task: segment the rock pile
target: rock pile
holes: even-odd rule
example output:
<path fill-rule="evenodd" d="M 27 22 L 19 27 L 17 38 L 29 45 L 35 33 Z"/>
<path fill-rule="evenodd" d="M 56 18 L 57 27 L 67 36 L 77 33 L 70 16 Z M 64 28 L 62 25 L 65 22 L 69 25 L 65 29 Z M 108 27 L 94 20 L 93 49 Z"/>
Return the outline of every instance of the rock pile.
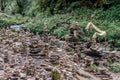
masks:
<path fill-rule="evenodd" d="M 87 58 L 85 55 L 85 57 L 81 55 L 78 56 L 78 53 L 75 53 L 80 50 L 79 49 L 75 52 L 74 53 L 73 55 L 68 55 L 68 52 L 66 48 L 70 48 L 69 50 L 73 48 L 68 47 L 67 43 L 64 41 L 60 41 L 59 39 L 53 38 L 47 38 L 50 39 L 46 42 L 42 40 L 45 40 L 43 39 L 44 37 L 41 38 L 39 35 L 34 35 L 28 31 L 26 32 L 25 32 L 22 30 L 18 32 L 12 32 L 11 30 L 7 30 L 3 29 L 0 33 L 0 40 L 1 38 L 0 45 L 0 80 L 55 80 L 91 80 L 102 80 L 98 77 L 96 77 L 92 74 L 85 71 L 84 71 L 86 66 L 87 69 L 87 65 L 91 66 L 94 62 L 94 58 L 93 60 L 92 57 Z M 99 62 L 97 63 L 101 63 L 103 66 L 103 63 Z M 101 79 L 103 80 L 107 80 L 107 79 Z M 108 80 L 111 80 L 109 78 Z M 53 44 L 54 43 L 56 44 Z M 119 55 L 118 56 L 119 58 Z M 102 72 L 102 69 L 101 70 Z"/>

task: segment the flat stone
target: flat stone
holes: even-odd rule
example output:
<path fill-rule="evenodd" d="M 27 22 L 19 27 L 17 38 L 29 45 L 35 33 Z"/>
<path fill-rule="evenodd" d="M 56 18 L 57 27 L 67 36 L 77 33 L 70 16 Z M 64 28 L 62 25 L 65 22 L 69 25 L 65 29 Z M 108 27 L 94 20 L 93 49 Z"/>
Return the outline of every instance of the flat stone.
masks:
<path fill-rule="evenodd" d="M 37 54 L 37 53 L 41 52 L 41 49 L 37 48 L 30 48 L 30 49 L 29 53 L 33 54 Z"/>
<path fill-rule="evenodd" d="M 0 70 L 0 76 L 4 76 L 4 70 Z"/>

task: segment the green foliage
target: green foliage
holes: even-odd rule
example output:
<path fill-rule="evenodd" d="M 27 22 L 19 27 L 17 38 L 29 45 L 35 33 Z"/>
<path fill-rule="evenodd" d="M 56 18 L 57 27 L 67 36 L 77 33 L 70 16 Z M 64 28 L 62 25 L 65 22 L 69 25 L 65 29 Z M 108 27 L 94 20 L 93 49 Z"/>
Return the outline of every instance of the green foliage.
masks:
<path fill-rule="evenodd" d="M 69 14 L 64 15 L 60 15 L 56 14 L 56 15 L 49 17 L 43 16 L 45 17 L 41 17 L 41 15 L 38 15 L 36 18 L 35 17 L 29 25 L 30 29 L 34 32 L 38 32 L 41 33 L 44 26 L 43 24 L 46 23 L 48 27 L 50 33 L 56 35 L 58 35 L 59 38 L 63 38 L 64 36 L 68 31 L 68 29 L 70 26 L 68 23 L 70 22 L 69 17 L 70 19 L 69 15 L 70 16 Z"/>
<path fill-rule="evenodd" d="M 6 3 L 7 0 L 0 0 L 0 10 L 3 11 L 4 11 L 5 8 L 7 4 Z"/>
<path fill-rule="evenodd" d="M 119 42 L 120 44 L 119 38 L 120 40 L 119 34 L 120 36 L 120 30 L 119 25 L 120 27 L 119 19 L 120 19 L 119 15 L 120 13 L 119 11 L 120 7 L 119 7 L 120 5 L 116 5 L 109 8 L 109 9 L 105 11 L 101 8 L 102 9 L 98 9 L 94 11 L 90 9 L 86 8 L 77 9 L 74 11 L 78 14 L 79 14 L 80 17 L 83 21 L 80 22 L 80 24 L 83 23 L 84 22 L 84 25 L 82 24 L 83 25 L 81 26 L 86 26 L 89 21 L 91 21 L 98 27 L 102 30 L 104 30 L 108 33 L 107 34 L 106 40 L 111 43 L 112 43 L 112 45 L 116 47 L 120 47 L 120 46 Z M 87 34 L 85 38 L 86 40 L 87 36 L 91 36 L 92 38 L 92 34 L 96 31 L 94 30 L 90 30 L 90 31 L 85 33 Z M 92 15 L 90 14 L 94 14 L 94 16 L 92 20 L 91 20 L 90 16 Z M 100 40 L 103 38 L 99 38 Z"/>
<path fill-rule="evenodd" d="M 59 35 L 58 36 L 59 38 L 63 38 L 64 36 L 68 31 L 68 29 L 63 27 L 59 27 L 59 28 L 54 30 L 53 34 Z"/>
<path fill-rule="evenodd" d="M 23 24 L 28 21 L 28 17 L 24 17 L 24 19 L 21 15 L 17 15 L 17 14 L 13 16 L 10 16 L 6 14 L 2 14 L 1 16 L 0 14 L 0 27 L 4 27 L 9 26 L 15 24 Z"/>
<path fill-rule="evenodd" d="M 23 13 L 23 14 L 27 16 L 34 17 L 38 14 L 40 13 L 40 11 L 39 0 L 33 1 L 34 0 L 29 0 L 25 3 L 27 4 L 23 7 L 25 7 Z"/>
<path fill-rule="evenodd" d="M 102 0 L 106 3 L 120 3 L 120 0 Z"/>
<path fill-rule="evenodd" d="M 86 0 L 73 0 L 75 1 L 69 0 L 0 0 L 0 3 L 1 7 L 0 5 L 1 10 L 5 11 L 4 10 L 6 7 L 6 9 L 10 8 L 10 10 L 16 13 L 19 13 L 23 15 L 27 15 L 34 16 L 41 11 L 41 12 L 45 12 L 51 14 L 61 13 L 65 13 L 67 11 L 72 11 L 77 8 L 85 7 L 86 5 L 86 8 L 89 4 L 92 5 L 88 7 L 93 8 L 95 5 L 98 6 L 100 5 L 101 6 L 104 4 L 108 5 L 106 4 L 120 3 L 120 1 L 118 0 L 94 0 L 96 1 L 88 0 L 90 1 Z"/>
<path fill-rule="evenodd" d="M 120 5 L 117 5 L 110 7 L 108 10 L 104 11 L 103 8 L 99 9 L 94 12 L 95 15 L 95 19 L 104 20 L 110 21 L 110 22 L 114 21 L 118 21 L 120 18 Z"/>
<path fill-rule="evenodd" d="M 120 36 L 119 38 L 120 32 L 120 27 L 119 29 L 120 23 L 120 5 L 115 5 L 106 10 L 105 10 L 102 8 L 101 8 L 94 10 L 91 9 L 86 7 L 82 7 L 80 8 L 75 6 L 79 6 L 79 2 L 82 0 L 76 1 L 78 0 L 73 1 L 63 0 L 56 0 L 58 1 L 50 0 L 34 0 L 36 1 L 30 0 L 12 0 L 8 1 L 6 0 L 7 2 L 7 4 L 4 11 L 10 14 L 15 14 L 15 16 L 7 17 L 4 15 L 0 15 L 0 26 L 7 26 L 13 24 L 18 24 L 25 23 L 29 28 L 30 26 L 31 31 L 41 33 L 43 29 L 44 25 L 42 24 L 46 23 L 48 27 L 50 34 L 54 34 L 58 36 L 59 38 L 63 38 L 65 34 L 67 34 L 72 24 L 76 21 L 80 24 L 80 27 L 84 29 L 85 28 L 88 22 L 92 21 L 94 24 L 102 30 L 108 31 L 107 32 L 107 38 L 106 36 L 107 41 L 111 43 L 116 47 L 120 47 Z M 84 38 L 82 39 L 86 40 L 94 34 L 95 30 L 89 30 L 89 32 L 88 32 L 85 30 L 84 30 L 85 34 Z M 59 13 L 62 13 L 67 11 L 74 11 L 74 15 L 73 17 L 71 13 L 61 14 L 57 14 Z M 20 5 L 22 5 L 21 15 L 22 13 L 24 16 L 24 17 L 20 15 L 16 15 L 20 10 Z M 110 2 L 115 1 L 113 0 L 101 0 L 101 1 L 109 3 Z M 91 15 L 93 14 L 95 15 L 91 20 Z M 100 36 L 99 40 L 103 39 Z M 53 14 L 55 15 L 50 15 Z M 28 16 L 30 17 L 25 17 Z M 54 13 L 58 13 L 56 14 Z"/>
<path fill-rule="evenodd" d="M 18 13 L 23 14 L 23 11 L 26 6 L 28 2 L 28 0 L 16 0 L 16 1 L 18 8 Z"/>
<path fill-rule="evenodd" d="M 39 22 L 33 23 L 35 22 L 31 22 L 27 25 L 30 25 L 28 26 L 32 32 L 37 33 L 35 32 L 41 33 L 43 29 L 43 23 Z"/>
<path fill-rule="evenodd" d="M 41 8 L 42 13 L 43 12 L 46 11 L 50 13 L 53 14 L 61 12 L 60 11 L 60 10 L 64 10 L 66 6 L 67 5 L 66 0 L 55 0 L 57 1 L 53 0 L 46 0 L 48 1 L 44 0 L 39 0 L 40 4 L 39 4 Z M 47 11 L 47 10 L 48 10 L 49 11 Z"/>
<path fill-rule="evenodd" d="M 8 1 L 6 6 L 4 12 L 10 15 L 13 14 L 17 13 L 18 12 L 18 8 L 17 4 L 15 0 L 10 0 L 12 1 Z"/>
<path fill-rule="evenodd" d="M 98 66 L 94 65 L 96 64 L 90 64 L 92 65 L 88 66 L 89 71 L 95 71 L 93 72 L 98 71 Z"/>
<path fill-rule="evenodd" d="M 111 64 L 111 71 L 118 73 L 120 72 L 120 63 L 116 62 L 116 63 Z"/>
<path fill-rule="evenodd" d="M 51 75 L 53 80 L 61 80 L 61 78 L 60 73 L 56 70 L 52 70 Z"/>

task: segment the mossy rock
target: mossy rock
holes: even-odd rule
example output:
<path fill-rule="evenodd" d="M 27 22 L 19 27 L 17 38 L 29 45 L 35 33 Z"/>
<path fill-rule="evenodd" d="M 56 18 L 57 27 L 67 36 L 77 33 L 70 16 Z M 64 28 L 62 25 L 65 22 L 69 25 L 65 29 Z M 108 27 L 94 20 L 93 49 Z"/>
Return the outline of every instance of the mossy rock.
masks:
<path fill-rule="evenodd" d="M 62 80 L 61 77 L 60 73 L 56 70 L 52 70 L 51 72 L 52 80 Z"/>

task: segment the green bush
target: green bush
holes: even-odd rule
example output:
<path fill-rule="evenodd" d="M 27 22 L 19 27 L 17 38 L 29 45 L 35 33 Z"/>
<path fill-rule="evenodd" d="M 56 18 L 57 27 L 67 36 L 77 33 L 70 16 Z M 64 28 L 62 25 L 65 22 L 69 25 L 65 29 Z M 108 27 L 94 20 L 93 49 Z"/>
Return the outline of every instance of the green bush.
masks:
<path fill-rule="evenodd" d="M 118 73 L 120 72 L 120 63 L 116 63 L 118 62 L 111 64 L 111 71 Z"/>
<path fill-rule="evenodd" d="M 15 16 L 10 16 L 10 15 L 3 13 L 5 14 L 0 15 L 0 25 L 1 23 L 0 27 L 4 27 L 9 26 L 15 24 L 24 24 L 26 22 L 27 23 L 29 19 L 28 17 L 24 17 L 18 14 L 14 15 Z"/>
<path fill-rule="evenodd" d="M 87 23 L 91 21 L 91 17 L 90 17 L 93 13 L 95 16 L 93 18 L 92 22 L 98 27 L 102 30 L 105 30 L 107 33 L 106 39 L 109 43 L 113 43 L 111 44 L 116 47 L 120 47 L 120 40 L 119 42 L 120 38 L 119 36 L 120 34 L 120 27 L 119 29 L 120 24 L 118 20 L 119 16 L 119 13 L 115 13 L 113 12 L 116 10 L 110 9 L 115 7 L 117 8 L 115 9 L 119 8 L 115 6 L 119 6 L 117 5 L 112 7 L 108 10 L 104 11 L 102 8 L 94 11 L 90 9 L 86 8 L 80 8 L 75 9 L 75 11 L 76 15 L 74 16 L 73 17 L 70 13 L 64 14 L 56 14 L 52 16 L 46 16 L 43 14 L 42 13 L 36 16 L 36 18 L 33 18 L 32 22 L 31 22 L 32 24 L 28 26 L 31 27 L 32 31 L 36 32 L 36 31 L 40 32 L 38 31 L 42 32 L 43 26 L 44 21 L 46 24 L 47 22 L 47 24 L 50 34 L 53 34 L 58 35 L 59 38 L 63 38 L 65 34 L 69 32 L 69 29 L 74 22 L 77 21 L 80 25 L 81 28 L 85 29 L 85 28 L 87 24 Z M 92 37 L 92 35 L 97 31 L 93 30 L 89 30 L 89 32 L 88 32 L 85 30 L 84 29 L 85 34 L 84 39 L 86 40 L 89 38 L 87 37 Z M 100 40 L 104 38 L 100 37 L 98 39 Z M 118 15 L 118 18 L 117 16 L 115 17 L 114 14 Z M 112 13 L 109 13 L 110 11 L 111 10 Z M 114 17 L 112 17 L 113 15 Z"/>

